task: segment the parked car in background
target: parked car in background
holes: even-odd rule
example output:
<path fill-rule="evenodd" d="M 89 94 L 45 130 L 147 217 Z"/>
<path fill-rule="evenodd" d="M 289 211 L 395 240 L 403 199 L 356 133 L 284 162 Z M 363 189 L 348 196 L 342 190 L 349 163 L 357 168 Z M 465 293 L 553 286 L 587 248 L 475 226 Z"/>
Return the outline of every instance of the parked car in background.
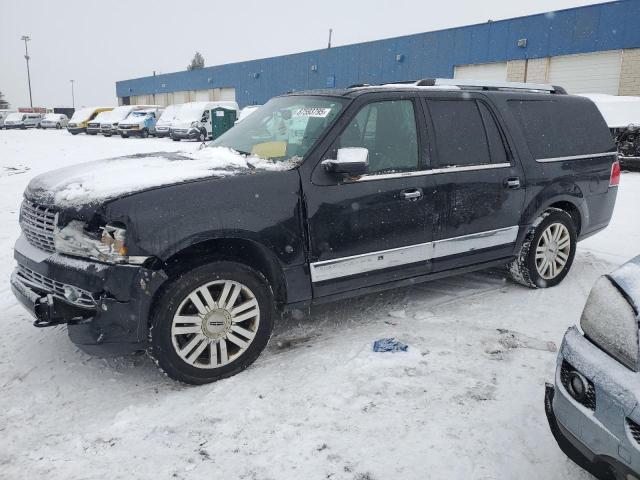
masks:
<path fill-rule="evenodd" d="M 4 122 L 4 128 L 9 129 L 18 129 L 37 128 L 41 128 L 42 114 L 38 113 L 30 113 L 14 112 L 7 116 Z"/>
<path fill-rule="evenodd" d="M 122 138 L 127 138 L 130 136 L 138 136 L 142 138 L 146 138 L 150 135 L 155 135 L 156 131 L 155 129 L 157 118 L 161 115 L 163 110 L 160 108 L 156 108 L 152 109 L 134 110 L 125 119 L 120 122 L 118 129 Z"/>
<path fill-rule="evenodd" d="M 99 113 L 113 110 L 113 107 L 84 107 L 86 108 L 79 109 L 75 111 L 67 126 L 67 130 L 73 135 L 76 135 L 80 133 L 86 133 L 89 122 L 95 118 Z"/>
<path fill-rule="evenodd" d="M 124 105 L 115 108 L 109 116 L 106 122 L 102 122 L 101 127 L 101 132 L 104 136 L 108 137 L 119 134 L 119 126 L 120 122 L 128 117 L 131 112 L 139 110 L 161 108 L 157 105 Z"/>
<path fill-rule="evenodd" d="M 590 292 L 580 320 L 580 329 L 574 325 L 567 331 L 557 358 L 555 385 L 546 384 L 545 407 L 551 430 L 560 447 L 569 458 L 600 479 L 640 479 L 640 371 L 639 335 L 640 309 L 640 255 L 611 273 L 599 278 Z"/>
<path fill-rule="evenodd" d="M 66 128 L 69 121 L 68 117 L 65 114 L 49 113 L 44 116 L 42 120 L 41 125 L 43 129 L 51 128 L 58 129 Z"/>
<path fill-rule="evenodd" d="M 620 174 L 616 150 L 605 122 L 593 102 L 553 86 L 426 79 L 418 83 L 294 93 L 275 98 L 204 148 L 192 153 L 150 153 L 75 165 L 35 177 L 25 191 L 20 220 L 22 235 L 15 245 L 16 268 L 11 281 L 16 298 L 36 317 L 35 326 L 67 325 L 68 336 L 88 353 L 148 351 L 169 377 L 197 385 L 233 375 L 248 367 L 266 346 L 277 312 L 507 264 L 514 280 L 533 289 L 557 286 L 570 270 L 578 242 L 605 228 L 612 217 Z M 181 121 L 199 123 L 209 104 L 179 112 Z"/>
<path fill-rule="evenodd" d="M 611 131 L 618 148 L 620 162 L 622 167 L 627 168 L 640 168 L 640 97 L 628 96 L 618 96 L 603 94 L 581 94 L 593 101 L 601 112 Z"/>
<path fill-rule="evenodd" d="M 236 119 L 236 123 L 240 122 L 246 118 L 251 114 L 261 107 L 261 105 L 250 105 L 252 106 L 247 106 L 243 108 L 240 112 L 237 121 Z"/>
<path fill-rule="evenodd" d="M 96 135 L 101 133 L 101 124 L 109 122 L 109 118 L 112 114 L 113 110 L 99 112 L 97 116 L 90 121 L 87 125 L 86 133 L 90 135 Z"/>
<path fill-rule="evenodd" d="M 228 101 L 219 101 L 217 102 L 194 102 L 183 104 L 177 113 L 171 125 L 170 134 L 172 140 L 177 141 L 185 139 L 194 139 L 200 141 L 204 141 L 212 135 L 212 124 L 210 116 L 210 111 L 214 108 L 220 107 L 230 109 L 239 112 L 239 108 L 236 102 Z"/>
<path fill-rule="evenodd" d="M 164 137 L 169 136 L 170 132 L 171 123 L 175 118 L 178 111 L 182 104 L 176 104 L 167 106 L 158 120 L 157 120 L 155 128 L 155 135 L 160 138 Z"/>
<path fill-rule="evenodd" d="M 16 110 L 6 109 L 0 109 L 0 129 L 4 128 L 4 122 L 7 116 L 11 114 L 16 112 Z"/>

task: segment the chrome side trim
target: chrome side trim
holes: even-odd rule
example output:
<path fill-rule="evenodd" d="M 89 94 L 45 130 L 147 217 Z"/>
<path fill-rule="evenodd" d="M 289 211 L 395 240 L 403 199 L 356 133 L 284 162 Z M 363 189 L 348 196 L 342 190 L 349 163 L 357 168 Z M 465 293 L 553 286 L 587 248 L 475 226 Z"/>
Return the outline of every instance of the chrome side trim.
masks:
<path fill-rule="evenodd" d="M 604 153 L 600 153 L 580 155 L 560 157 L 552 157 L 548 158 L 536 159 L 536 162 L 543 163 L 554 162 L 575 160 L 604 157 L 615 156 L 617 155 L 617 152 L 606 152 Z"/>
<path fill-rule="evenodd" d="M 445 173 L 452 173 L 468 171 L 485 170 L 511 167 L 511 163 L 502 163 L 498 164 L 486 164 L 478 165 L 456 166 L 434 169 L 415 171 L 394 173 L 375 175 L 374 174 L 364 175 L 356 179 L 351 180 L 349 183 L 357 182 L 370 181 L 398 178 L 411 177 L 440 174 Z"/>
<path fill-rule="evenodd" d="M 518 225 L 504 228 L 418 244 L 335 259 L 312 263 L 310 269 L 312 282 L 319 282 L 357 274 L 430 260 L 434 258 L 438 258 L 515 242 L 519 229 Z"/>

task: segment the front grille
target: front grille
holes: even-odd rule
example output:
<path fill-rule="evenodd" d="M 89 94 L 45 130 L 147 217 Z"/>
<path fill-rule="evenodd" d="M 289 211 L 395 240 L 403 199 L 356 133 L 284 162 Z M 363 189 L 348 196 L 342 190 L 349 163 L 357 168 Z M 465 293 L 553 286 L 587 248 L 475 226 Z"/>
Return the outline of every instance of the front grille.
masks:
<path fill-rule="evenodd" d="M 87 125 L 91 128 L 100 128 L 100 124 L 98 123 L 90 123 Z"/>
<path fill-rule="evenodd" d="M 45 294 L 50 294 L 54 297 L 82 308 L 95 308 L 96 302 L 90 293 L 82 289 L 50 279 L 18 263 L 16 273 L 17 279 L 26 286 L 34 289 Z M 65 287 L 73 289 L 75 295 L 75 299 L 68 299 L 65 295 Z"/>
<path fill-rule="evenodd" d="M 592 382 L 587 379 L 588 386 L 586 394 L 584 400 L 580 403 L 590 410 L 595 411 L 596 409 L 596 399 L 595 388 Z M 575 372 L 573 371 L 580 373 L 567 362 L 568 361 L 563 361 L 561 368 L 561 382 L 565 389 L 570 393 L 569 379 L 570 373 Z"/>
<path fill-rule="evenodd" d="M 174 129 L 172 130 L 174 133 L 185 134 L 189 131 L 186 129 Z"/>
<path fill-rule="evenodd" d="M 635 441 L 640 444 L 640 425 L 639 425 L 631 419 L 627 418 L 626 421 L 630 431 Z"/>
<path fill-rule="evenodd" d="M 54 231 L 57 220 L 57 214 L 53 209 L 25 200 L 24 200 L 21 207 L 20 220 L 20 224 L 23 232 L 28 241 L 37 248 L 52 253 L 55 251 L 54 240 Z"/>

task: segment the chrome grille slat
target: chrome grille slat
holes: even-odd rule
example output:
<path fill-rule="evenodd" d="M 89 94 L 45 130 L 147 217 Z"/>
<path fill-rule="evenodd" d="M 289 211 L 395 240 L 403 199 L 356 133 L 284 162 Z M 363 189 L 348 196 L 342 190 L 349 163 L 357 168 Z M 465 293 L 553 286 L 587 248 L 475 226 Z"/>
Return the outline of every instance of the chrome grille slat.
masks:
<path fill-rule="evenodd" d="M 53 280 L 38 273 L 22 265 L 18 264 L 16 273 L 17 277 L 25 286 L 34 288 L 51 295 L 60 300 L 77 306 L 83 308 L 96 308 L 96 302 L 91 294 L 87 291 L 74 286 Z M 64 294 L 65 287 L 73 287 L 79 294 L 77 300 L 73 301 L 66 298 Z"/>
<path fill-rule="evenodd" d="M 24 200 L 22 204 L 20 215 L 20 224 L 23 232 L 28 241 L 33 245 L 38 248 L 51 253 L 55 252 L 54 236 L 57 214 L 53 209 Z"/>

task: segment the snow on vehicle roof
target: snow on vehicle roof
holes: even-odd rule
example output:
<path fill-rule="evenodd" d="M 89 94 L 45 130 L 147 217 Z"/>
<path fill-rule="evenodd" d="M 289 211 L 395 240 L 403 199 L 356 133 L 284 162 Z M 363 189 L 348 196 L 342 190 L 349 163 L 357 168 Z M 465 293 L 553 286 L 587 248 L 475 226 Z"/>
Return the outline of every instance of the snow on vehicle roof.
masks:
<path fill-rule="evenodd" d="M 83 122 L 89 119 L 96 109 L 101 108 L 111 108 L 109 107 L 85 107 L 75 111 L 70 121 L 77 122 Z"/>
<path fill-rule="evenodd" d="M 632 124 L 637 126 L 640 125 L 640 97 L 628 96 L 619 96 L 604 94 L 581 94 L 579 95 L 590 99 L 594 102 L 604 118 L 609 128 L 622 128 L 627 127 Z"/>
<path fill-rule="evenodd" d="M 49 113 L 44 116 L 43 120 L 58 120 L 61 118 L 62 114 L 54 113 Z"/>
<path fill-rule="evenodd" d="M 194 152 L 154 153 L 133 155 L 86 163 L 48 172 L 33 179 L 28 188 L 36 194 L 52 194 L 55 204 L 78 208 L 84 205 L 118 197 L 151 188 L 205 178 L 230 176 L 249 170 L 277 171 L 288 170 L 294 167 L 294 162 L 277 162 L 253 156 L 245 156 L 231 149 L 223 147 L 209 147 Z M 132 170 L 139 174 L 131 175 Z"/>
<path fill-rule="evenodd" d="M 24 114 L 20 112 L 11 112 L 6 118 L 6 120 L 12 120 L 10 121 L 17 120 L 18 120 L 22 119 Z"/>

